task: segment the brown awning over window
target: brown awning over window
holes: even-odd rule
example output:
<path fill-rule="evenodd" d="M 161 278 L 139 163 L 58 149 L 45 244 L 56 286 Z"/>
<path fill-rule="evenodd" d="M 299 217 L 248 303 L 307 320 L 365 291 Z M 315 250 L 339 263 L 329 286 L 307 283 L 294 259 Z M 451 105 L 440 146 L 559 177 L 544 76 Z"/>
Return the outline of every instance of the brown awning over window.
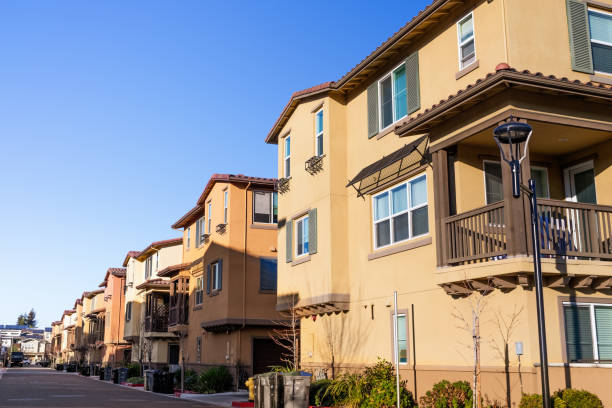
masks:
<path fill-rule="evenodd" d="M 428 136 L 424 136 L 369 165 L 360 171 L 347 185 L 347 187 L 352 186 L 356 189 L 359 197 L 363 196 L 405 175 L 429 162 L 428 145 Z"/>

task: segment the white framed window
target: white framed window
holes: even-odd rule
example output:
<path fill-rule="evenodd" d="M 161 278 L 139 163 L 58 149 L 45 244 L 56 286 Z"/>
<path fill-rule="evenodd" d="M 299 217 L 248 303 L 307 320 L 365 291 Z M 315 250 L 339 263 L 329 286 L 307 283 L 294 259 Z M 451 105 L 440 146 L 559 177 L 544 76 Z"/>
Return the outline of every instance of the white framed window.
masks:
<path fill-rule="evenodd" d="M 593 60 L 593 67 L 595 72 L 607 74 L 612 74 L 612 13 L 600 10 L 589 8 L 588 13 L 589 26 L 591 42 L 591 48 Z"/>
<path fill-rule="evenodd" d="M 612 304 L 585 303 L 571 302 L 563 302 L 563 311 L 565 326 L 565 339 L 568 362 L 581 362 L 608 361 L 612 360 Z"/>
<path fill-rule="evenodd" d="M 155 257 L 155 272 L 159 271 L 159 252 L 156 252 Z"/>
<path fill-rule="evenodd" d="M 212 228 L 212 203 L 210 202 L 208 202 L 207 224 L 207 233 L 210 234 L 211 234 Z"/>
<path fill-rule="evenodd" d="M 190 247 L 190 243 L 191 237 L 190 235 L 191 231 L 191 227 L 188 227 L 187 232 L 187 249 L 191 248 Z"/>
<path fill-rule="evenodd" d="M 460 70 L 472 64 L 476 60 L 475 43 L 473 20 L 473 15 L 471 12 L 457 23 L 458 37 L 459 68 Z"/>
<path fill-rule="evenodd" d="M 200 247 L 203 243 L 203 236 L 205 232 L 205 220 L 204 216 L 201 216 L 196 222 L 196 247 Z"/>
<path fill-rule="evenodd" d="M 484 161 L 483 166 L 485 189 L 485 202 L 487 205 L 495 203 L 503 200 L 503 194 L 502 171 L 501 163 L 497 161 Z"/>
<path fill-rule="evenodd" d="M 536 194 L 537 198 L 550 198 L 549 186 L 548 179 L 548 170 L 546 167 L 536 166 L 531 166 L 530 172 L 531 178 L 535 180 L 536 184 Z"/>
<path fill-rule="evenodd" d="M 378 81 L 379 93 L 380 130 L 386 128 L 395 122 L 407 116 L 407 93 L 406 64 L 402 63 L 382 79 Z"/>
<path fill-rule="evenodd" d="M 278 197 L 276 192 L 268 191 L 253 191 L 253 223 L 278 223 Z"/>
<path fill-rule="evenodd" d="M 323 107 L 315 113 L 315 152 L 316 156 L 321 156 L 324 154 L 323 141 Z"/>
<path fill-rule="evenodd" d="M 221 290 L 221 269 L 219 266 L 219 262 L 215 262 L 211 264 L 211 273 L 212 283 L 211 287 L 213 291 L 217 291 Z"/>
<path fill-rule="evenodd" d="M 373 225 L 374 245 L 377 249 L 424 235 L 428 233 L 428 213 L 427 180 L 426 175 L 420 175 L 404 183 L 377 194 L 372 198 L 373 210 Z"/>
<path fill-rule="evenodd" d="M 203 283 L 204 281 L 202 276 L 196 278 L 195 302 L 195 305 L 199 305 L 203 303 L 203 290 L 204 288 Z"/>
<path fill-rule="evenodd" d="M 284 177 L 288 179 L 291 175 L 290 163 L 291 149 L 291 141 L 290 136 L 287 136 L 284 141 Z"/>
<path fill-rule="evenodd" d="M 224 224 L 227 224 L 228 222 L 228 190 L 224 190 Z"/>
<path fill-rule="evenodd" d="M 597 203 L 595 180 L 594 165 L 593 159 L 565 169 L 564 170 L 564 179 L 566 200 L 570 201 L 595 204 Z"/>
<path fill-rule="evenodd" d="M 300 218 L 295 221 L 295 244 L 296 242 L 295 254 L 296 258 L 302 256 L 309 254 L 309 216 L 305 216 Z"/>
<path fill-rule="evenodd" d="M 145 280 L 149 279 L 151 277 L 152 273 L 152 257 L 148 257 L 145 261 Z"/>
<path fill-rule="evenodd" d="M 397 319 L 395 313 L 393 316 L 394 331 L 397 327 L 397 349 L 399 357 L 399 364 L 408 364 L 408 353 L 407 330 L 407 325 L 406 314 L 398 313 Z"/>

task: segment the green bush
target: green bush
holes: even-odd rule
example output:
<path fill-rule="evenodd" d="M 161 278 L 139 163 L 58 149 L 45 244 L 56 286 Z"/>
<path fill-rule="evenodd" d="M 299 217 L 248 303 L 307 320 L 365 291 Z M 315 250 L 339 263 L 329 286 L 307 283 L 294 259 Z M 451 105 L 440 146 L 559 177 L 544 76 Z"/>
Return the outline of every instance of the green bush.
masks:
<path fill-rule="evenodd" d="M 585 390 L 567 389 L 558 391 L 553 395 L 554 407 L 557 408 L 603 408 L 603 403 L 597 396 Z"/>
<path fill-rule="evenodd" d="M 330 396 L 325 394 L 332 381 L 328 379 L 322 379 L 311 383 L 310 388 L 309 401 L 309 405 L 316 406 L 330 406 L 333 402 Z"/>
<path fill-rule="evenodd" d="M 232 390 L 233 378 L 227 368 L 222 366 L 218 367 L 214 367 L 206 371 L 199 375 L 196 387 L 196 391 L 202 393 L 215 393 Z"/>
<path fill-rule="evenodd" d="M 128 378 L 133 377 L 137 377 L 141 376 L 141 369 L 139 364 L 137 363 L 132 363 L 127 366 L 128 370 L 128 375 L 127 373 Z"/>
<path fill-rule="evenodd" d="M 187 376 L 187 372 L 186 372 L 184 388 L 187 390 L 192 391 L 198 392 L 199 386 L 199 376 L 196 374 L 192 374 L 194 375 Z"/>
<path fill-rule="evenodd" d="M 139 376 L 132 376 L 134 377 L 129 377 L 126 381 L 127 383 L 134 384 L 144 384 L 144 378 Z"/>
<path fill-rule="evenodd" d="M 433 389 L 427 392 L 425 396 L 421 397 L 419 406 L 422 408 L 467 408 L 472 407 L 473 399 L 472 390 L 468 382 L 463 381 L 459 381 L 452 383 L 446 380 L 443 380 L 433 386 Z"/>

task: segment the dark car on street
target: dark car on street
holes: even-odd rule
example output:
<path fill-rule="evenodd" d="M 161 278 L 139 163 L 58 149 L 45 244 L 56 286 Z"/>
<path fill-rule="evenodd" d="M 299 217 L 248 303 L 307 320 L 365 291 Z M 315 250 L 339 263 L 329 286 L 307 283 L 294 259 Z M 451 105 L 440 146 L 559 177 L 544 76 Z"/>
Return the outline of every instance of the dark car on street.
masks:
<path fill-rule="evenodd" d="M 24 356 L 22 352 L 12 352 L 10 356 L 10 361 L 9 366 L 12 367 L 18 366 L 22 368 L 23 364 Z"/>

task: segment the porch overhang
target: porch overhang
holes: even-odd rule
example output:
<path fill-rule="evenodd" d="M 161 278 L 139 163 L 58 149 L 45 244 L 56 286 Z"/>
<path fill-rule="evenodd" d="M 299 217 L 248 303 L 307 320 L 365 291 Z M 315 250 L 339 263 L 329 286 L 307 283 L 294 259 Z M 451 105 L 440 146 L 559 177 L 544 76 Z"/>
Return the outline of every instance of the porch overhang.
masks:
<path fill-rule="evenodd" d="M 153 291 L 169 291 L 170 285 L 170 281 L 162 279 L 152 279 L 147 281 L 146 281 L 141 284 L 136 286 L 136 289 L 140 290 Z"/>
<path fill-rule="evenodd" d="M 416 170 L 430 161 L 428 153 L 428 138 L 423 136 L 364 168 L 354 177 L 349 182 L 346 187 L 352 186 L 357 192 L 357 196 L 360 197 L 375 191 L 405 176 L 409 175 Z"/>
<path fill-rule="evenodd" d="M 276 327 L 290 323 L 286 320 L 256 319 L 226 318 L 212 321 L 205 321 L 201 323 L 201 326 L 205 331 L 215 333 L 230 332 L 245 328 L 263 328 L 270 327 L 268 328 Z"/>
<path fill-rule="evenodd" d="M 496 73 L 491 73 L 464 89 L 432 106 L 421 113 L 403 122 L 394 131 L 400 137 L 404 137 L 428 133 L 434 128 L 444 122 L 462 113 L 467 109 L 492 97 L 510 88 L 556 95 L 562 95 L 585 98 L 587 100 L 612 104 L 612 87 L 604 84 L 596 84 L 592 82 L 571 81 L 566 78 L 558 78 L 553 75 L 546 76 L 541 73 L 532 73 L 526 70 L 520 72 L 509 67 L 498 69 Z"/>
<path fill-rule="evenodd" d="M 189 263 L 182 263 L 184 264 L 180 264 L 169 266 L 163 269 L 156 274 L 161 277 L 171 278 L 175 276 L 180 272 L 190 267 L 192 265 Z"/>
<path fill-rule="evenodd" d="M 345 294 L 332 293 L 319 296 L 298 300 L 296 295 L 288 295 L 279 297 L 276 307 L 276 311 L 287 312 L 293 310 L 296 315 L 300 317 L 306 317 L 336 313 L 340 313 L 349 311 L 350 299 L 350 294 Z"/>

